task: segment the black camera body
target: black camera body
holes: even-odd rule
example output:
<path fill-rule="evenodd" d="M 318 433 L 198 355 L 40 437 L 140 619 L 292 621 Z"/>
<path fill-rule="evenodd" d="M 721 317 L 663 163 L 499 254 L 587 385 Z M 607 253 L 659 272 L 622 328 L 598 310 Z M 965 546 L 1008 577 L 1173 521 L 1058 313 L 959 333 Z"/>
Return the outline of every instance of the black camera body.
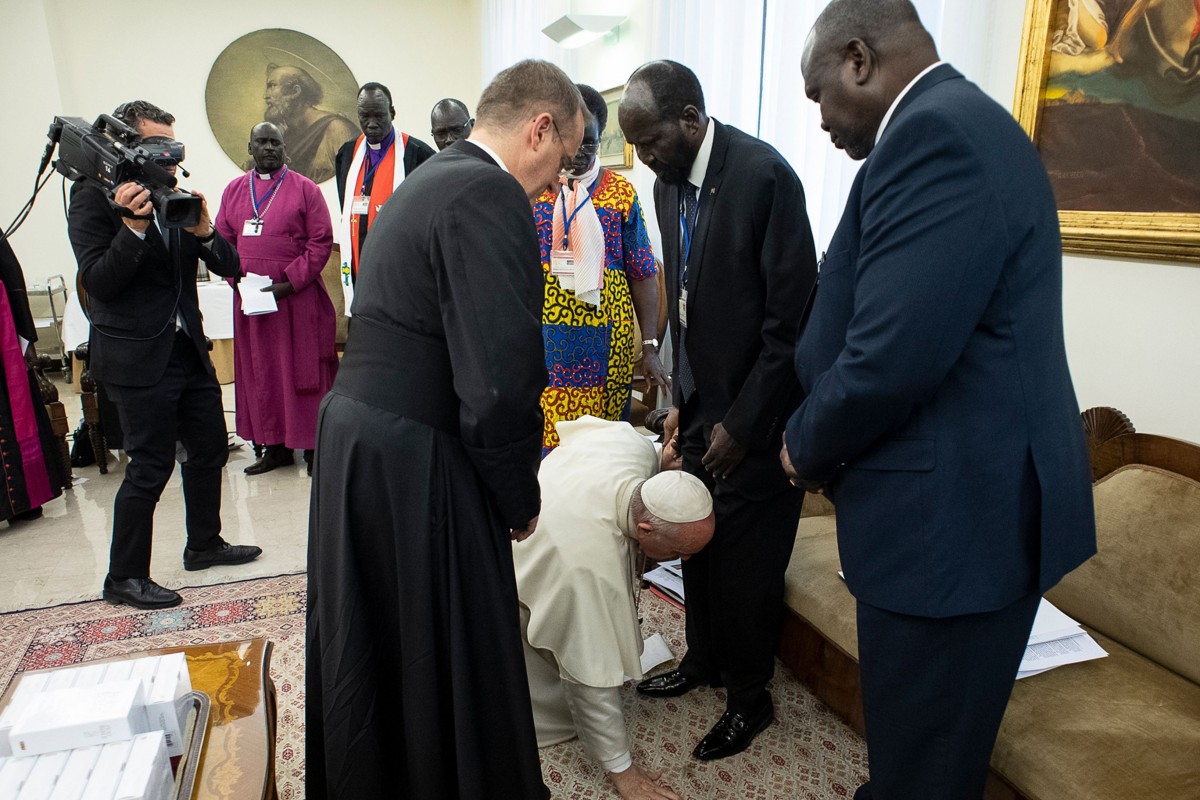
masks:
<path fill-rule="evenodd" d="M 190 193 L 175 191 L 177 180 L 162 164 L 176 164 L 184 158 L 183 144 L 159 137 L 142 142 L 136 130 L 110 115 L 102 115 L 90 126 L 83 118 L 58 116 L 51 125 L 50 138 L 58 141 L 59 158 L 54 164 L 54 169 L 72 181 L 87 180 L 97 183 L 111 198 L 117 185 L 127 182 L 135 182 L 147 188 L 164 226 L 171 228 L 189 228 L 199 223 L 202 210 L 202 199 Z"/>

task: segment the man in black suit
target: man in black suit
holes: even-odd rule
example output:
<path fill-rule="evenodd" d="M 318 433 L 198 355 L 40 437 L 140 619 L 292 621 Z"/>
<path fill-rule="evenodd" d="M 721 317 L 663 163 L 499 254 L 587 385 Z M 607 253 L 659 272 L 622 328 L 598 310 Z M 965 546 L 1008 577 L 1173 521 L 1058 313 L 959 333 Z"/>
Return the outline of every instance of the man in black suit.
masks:
<path fill-rule="evenodd" d="M 621 128 L 643 162 L 658 175 L 653 195 L 662 236 L 671 332 L 677 348 L 673 373 L 673 408 L 667 420 L 665 442 L 678 430 L 684 469 L 701 478 L 713 493 L 717 524 L 711 544 L 684 564 L 688 651 L 677 670 L 641 682 L 638 691 L 651 696 L 676 696 L 704 683 L 727 688 L 727 711 L 693 752 L 705 761 L 741 752 L 773 719 L 773 706 L 766 685 L 772 675 L 783 606 L 783 578 L 793 545 L 803 494 L 789 487 L 775 457 L 787 415 L 801 399 L 791 364 L 799 322 L 797 315 L 815 280 L 815 256 L 800 181 L 785 160 L 769 145 L 706 116 L 700 83 L 688 68 L 666 60 L 643 65 L 630 78 L 619 113 Z"/>
<path fill-rule="evenodd" d="M 1096 550 L 1088 454 L 1064 347 L 1060 237 L 1054 197 L 1037 151 L 1010 114 L 939 57 L 910 0 L 833 0 L 817 21 L 802 58 L 806 95 L 820 105 L 823 129 L 854 159 L 864 159 L 821 271 L 819 287 L 796 352 L 796 369 L 808 396 L 788 424 L 783 460 L 796 481 L 829 491 L 836 504 L 839 549 L 847 586 L 855 598 L 870 777 L 855 798 L 969 800 L 983 794 L 989 759 L 1041 595 Z"/>
<path fill-rule="evenodd" d="M 72 192 L 68 229 L 88 303 L 90 368 L 118 409 L 129 463 L 115 499 L 110 563 L 101 594 L 106 601 L 144 608 L 171 607 L 183 601 L 177 592 L 160 586 L 150 578 L 153 515 L 158 499 L 174 468 L 177 440 L 187 452 L 181 469 L 188 541 L 182 559 L 187 570 L 245 563 L 261 555 L 260 547 L 228 544 L 220 536 L 221 471 L 227 461 L 227 438 L 221 395 L 203 331 L 196 286 L 199 259 L 220 276 L 240 275 L 238 254 L 213 228 L 205 202 L 199 223 L 187 229 L 163 227 L 147 189 L 132 181 L 116 186 L 112 201 L 98 185 L 83 181 Z M 137 130 L 144 145 L 165 153 L 182 151 L 174 139 L 174 116 L 142 100 L 120 106 L 113 114 Z M 173 174 L 176 162 L 165 157 L 160 164 Z"/>

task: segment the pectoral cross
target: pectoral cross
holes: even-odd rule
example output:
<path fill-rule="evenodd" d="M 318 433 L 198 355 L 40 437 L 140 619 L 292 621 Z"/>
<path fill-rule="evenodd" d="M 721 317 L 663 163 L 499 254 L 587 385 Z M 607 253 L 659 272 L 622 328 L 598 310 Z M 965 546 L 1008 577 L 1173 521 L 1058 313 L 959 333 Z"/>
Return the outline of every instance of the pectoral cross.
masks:
<path fill-rule="evenodd" d="M 256 218 L 249 221 L 251 225 L 254 229 L 254 235 L 260 235 L 263 222 L 261 219 Z"/>

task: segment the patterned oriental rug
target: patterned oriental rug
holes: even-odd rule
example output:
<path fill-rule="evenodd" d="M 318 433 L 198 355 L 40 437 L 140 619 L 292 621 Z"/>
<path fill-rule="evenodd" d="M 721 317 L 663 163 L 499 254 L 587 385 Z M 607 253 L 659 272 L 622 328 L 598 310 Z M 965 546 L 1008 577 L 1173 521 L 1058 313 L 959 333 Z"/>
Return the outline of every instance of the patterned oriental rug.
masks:
<path fill-rule="evenodd" d="M 277 782 L 281 800 L 304 798 L 303 703 L 305 575 L 287 575 L 198 588 L 188 591 L 184 606 L 161 611 L 133 612 L 127 607 L 92 602 L 0 615 L 0 686 L 6 687 L 16 672 L 77 663 L 147 649 L 266 636 L 274 643 L 271 671 L 278 693 Z M 631 725 L 635 760 L 661 772 L 679 794 L 693 800 L 844 800 L 867 778 L 865 742 L 780 667 L 771 686 L 778 718 L 745 753 L 717 762 L 700 762 L 690 757 L 691 748 L 719 716 L 725 704 L 722 690 L 700 690 L 673 700 L 651 700 L 636 694 L 630 684 L 623 690 L 626 718 Z M 543 774 L 555 800 L 606 800 L 619 797 L 603 773 L 587 759 L 576 740 L 541 751 Z M 659 631 L 677 654 L 684 650 L 683 612 L 646 591 L 641 604 L 646 635 Z"/>

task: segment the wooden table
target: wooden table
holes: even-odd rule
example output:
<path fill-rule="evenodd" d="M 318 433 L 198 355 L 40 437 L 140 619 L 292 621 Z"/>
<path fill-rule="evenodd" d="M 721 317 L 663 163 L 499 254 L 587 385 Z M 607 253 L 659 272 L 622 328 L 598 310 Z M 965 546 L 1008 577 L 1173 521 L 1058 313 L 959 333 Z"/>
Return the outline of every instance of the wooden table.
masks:
<path fill-rule="evenodd" d="M 257 638 L 252 640 L 147 650 L 88 663 L 99 663 L 181 652 L 185 653 L 193 689 L 207 694 L 211 701 L 209 725 L 191 800 L 273 800 L 277 797 L 274 770 L 276 724 L 276 693 L 269 672 L 272 644 L 267 639 Z M 15 680 L 0 700 L 0 709 L 7 707 Z"/>

